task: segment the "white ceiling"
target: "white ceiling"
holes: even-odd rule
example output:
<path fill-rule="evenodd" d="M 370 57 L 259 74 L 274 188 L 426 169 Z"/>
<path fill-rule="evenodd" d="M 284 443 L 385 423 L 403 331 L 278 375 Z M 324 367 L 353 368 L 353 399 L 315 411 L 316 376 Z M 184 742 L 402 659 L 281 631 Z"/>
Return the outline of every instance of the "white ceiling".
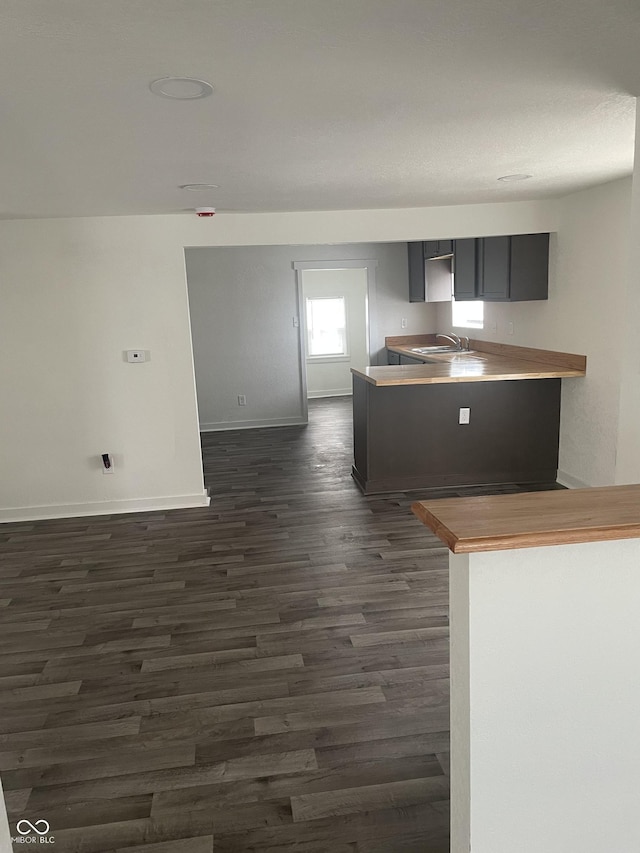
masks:
<path fill-rule="evenodd" d="M 640 0 L 269 0 L 3 0 L 0 9 L 0 218 L 172 213 L 211 204 L 221 211 L 270 211 L 406 207 L 538 198 L 560 194 L 627 174 L 632 170 L 635 96 L 640 95 Z M 216 88 L 211 98 L 175 102 L 150 94 L 149 82 L 171 74 L 209 80 Z M 178 188 L 193 181 L 220 184 L 220 189 L 195 195 Z M 496 182 L 500 174 L 532 173 L 530 181 L 511 184 Z"/>

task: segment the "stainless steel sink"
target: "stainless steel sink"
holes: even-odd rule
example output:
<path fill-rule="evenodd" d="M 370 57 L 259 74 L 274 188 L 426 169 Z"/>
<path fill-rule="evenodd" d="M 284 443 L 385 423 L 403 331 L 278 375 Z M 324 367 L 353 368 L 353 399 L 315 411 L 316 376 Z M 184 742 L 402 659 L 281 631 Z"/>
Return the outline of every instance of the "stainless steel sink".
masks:
<path fill-rule="evenodd" d="M 432 347 L 412 348 L 411 351 L 421 355 L 427 356 L 434 355 L 450 355 L 463 358 L 471 355 L 476 352 L 472 350 L 461 350 L 451 346 L 434 346 Z"/>
<path fill-rule="evenodd" d="M 419 353 L 425 363 L 436 364 L 450 364 L 455 363 L 471 365 L 486 361 L 485 357 L 474 354 L 476 351 L 458 350 L 453 348 L 443 351 L 426 353 L 426 352 Z"/>
<path fill-rule="evenodd" d="M 414 348 L 410 351 L 426 355 L 437 353 L 450 353 L 461 352 L 455 346 L 451 346 L 447 345 L 441 346 L 436 345 L 432 346 Z"/>

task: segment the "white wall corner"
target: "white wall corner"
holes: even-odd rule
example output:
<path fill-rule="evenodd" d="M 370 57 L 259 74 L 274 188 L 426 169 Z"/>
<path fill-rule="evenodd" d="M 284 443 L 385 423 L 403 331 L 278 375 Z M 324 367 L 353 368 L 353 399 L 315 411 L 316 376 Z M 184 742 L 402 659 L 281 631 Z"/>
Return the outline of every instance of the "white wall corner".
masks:
<path fill-rule="evenodd" d="M 563 471 L 558 470 L 557 475 L 557 482 L 561 485 L 569 489 L 591 488 L 591 485 Z"/>
<path fill-rule="evenodd" d="M 8 853 L 12 850 L 12 845 L 11 841 L 10 830 L 5 802 L 1 782 L 0 785 L 0 851 Z"/>

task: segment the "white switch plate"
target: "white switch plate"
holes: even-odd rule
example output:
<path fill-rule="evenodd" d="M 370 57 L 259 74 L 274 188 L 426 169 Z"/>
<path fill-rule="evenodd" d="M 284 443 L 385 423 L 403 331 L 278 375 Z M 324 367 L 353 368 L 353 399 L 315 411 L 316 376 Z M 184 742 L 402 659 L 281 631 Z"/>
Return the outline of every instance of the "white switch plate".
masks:
<path fill-rule="evenodd" d="M 241 406 L 246 406 L 246 395 L 238 395 L 238 405 Z"/>
<path fill-rule="evenodd" d="M 105 475 L 110 475 L 114 473 L 114 464 L 113 455 L 109 454 L 109 457 L 111 464 L 109 468 L 106 468 L 101 457 L 102 473 Z"/>
<path fill-rule="evenodd" d="M 296 316 L 295 315 L 292 319 L 292 321 L 293 327 L 298 328 L 300 324 L 299 322 L 299 318 Z"/>
<path fill-rule="evenodd" d="M 508 324 L 508 328 L 507 331 L 509 335 L 513 335 L 514 333 L 514 324 L 511 320 Z"/>
<path fill-rule="evenodd" d="M 470 424 L 470 407 L 461 407 L 459 410 L 459 424 Z"/>
<path fill-rule="evenodd" d="M 130 363 L 140 363 L 145 362 L 146 358 L 145 350 L 128 350 L 127 353 L 127 361 Z"/>
<path fill-rule="evenodd" d="M 401 321 L 401 328 L 406 329 L 408 325 L 408 319 L 406 318 L 402 318 Z"/>

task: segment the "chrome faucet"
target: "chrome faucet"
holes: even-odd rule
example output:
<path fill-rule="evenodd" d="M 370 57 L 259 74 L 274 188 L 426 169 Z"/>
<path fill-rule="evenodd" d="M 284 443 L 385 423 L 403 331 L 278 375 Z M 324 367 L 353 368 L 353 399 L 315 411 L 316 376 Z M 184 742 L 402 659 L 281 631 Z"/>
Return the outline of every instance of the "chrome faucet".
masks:
<path fill-rule="evenodd" d="M 458 336 L 453 333 L 449 335 L 438 333 L 434 336 L 437 338 L 444 338 L 449 340 L 455 345 L 458 350 L 462 350 L 461 340 Z"/>

